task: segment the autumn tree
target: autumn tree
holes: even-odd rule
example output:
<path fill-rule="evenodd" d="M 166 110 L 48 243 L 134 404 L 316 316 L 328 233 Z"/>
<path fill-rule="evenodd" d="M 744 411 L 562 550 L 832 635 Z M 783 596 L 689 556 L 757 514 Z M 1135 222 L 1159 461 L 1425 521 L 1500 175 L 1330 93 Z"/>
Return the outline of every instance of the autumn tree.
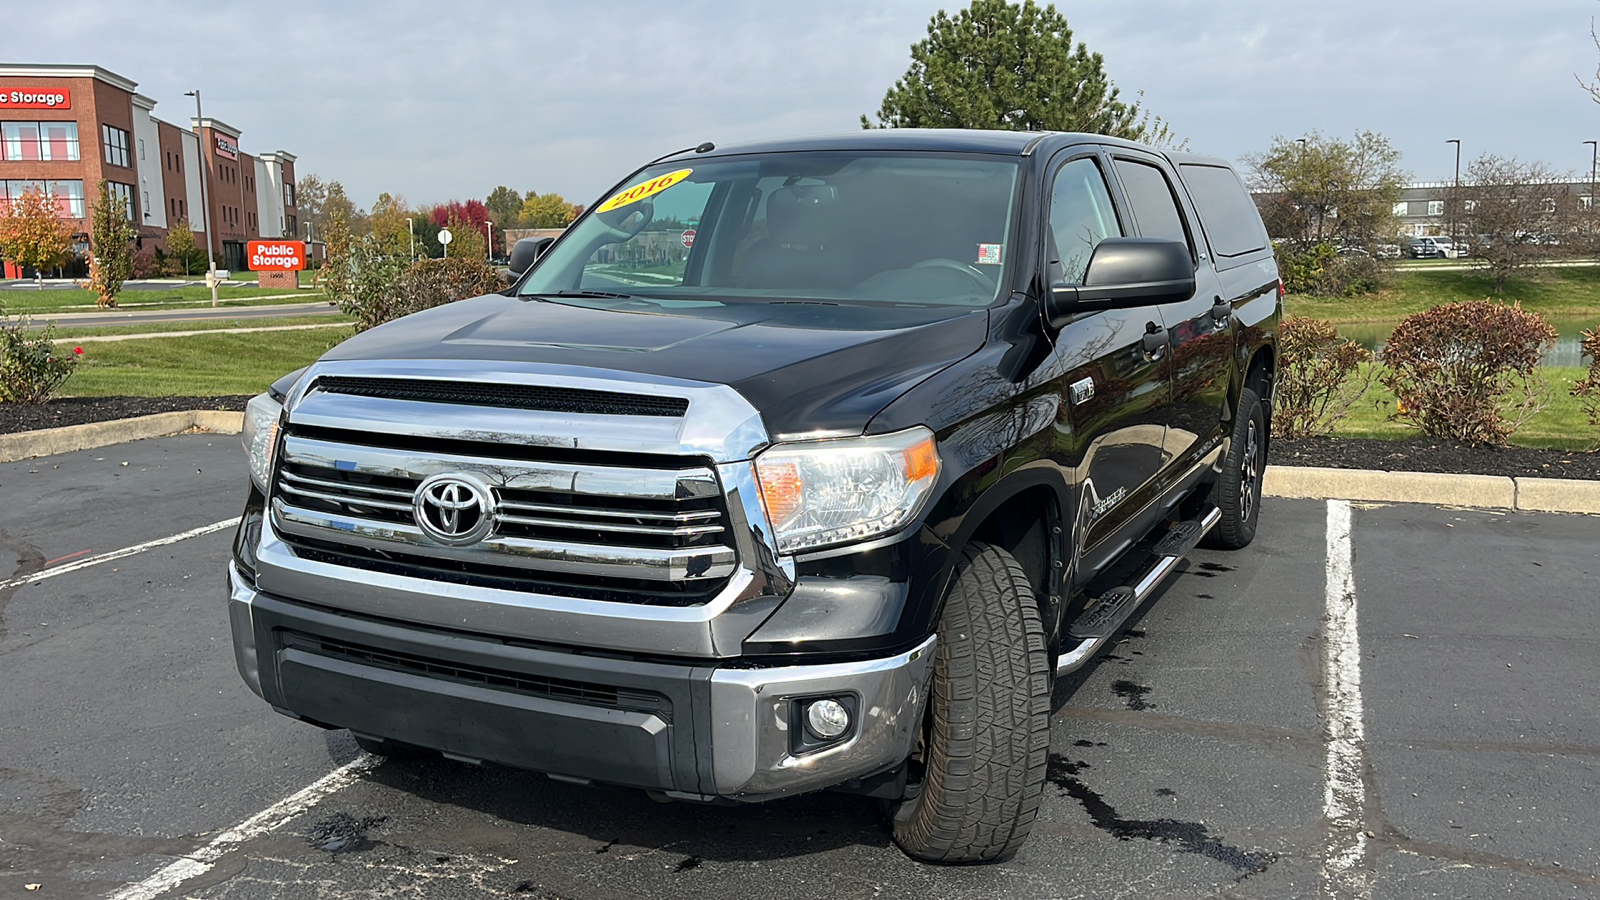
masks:
<path fill-rule="evenodd" d="M 561 195 L 553 192 L 541 195 L 529 190 L 524 200 L 521 211 L 520 222 L 522 227 L 531 228 L 564 228 L 574 220 L 577 209 L 566 201 Z"/>
<path fill-rule="evenodd" d="M 1477 236 L 1473 241 L 1474 261 L 1493 278 L 1493 291 L 1501 293 L 1507 280 L 1518 274 L 1535 271 L 1561 249 L 1556 243 L 1579 214 L 1580 202 L 1571 194 L 1570 179 L 1559 176 L 1545 164 L 1486 154 L 1469 164 L 1463 183 L 1463 220 L 1467 234 Z"/>
<path fill-rule="evenodd" d="M 487 257 L 486 242 L 486 217 L 483 223 L 476 223 L 457 213 L 452 213 L 444 224 L 452 232 L 452 240 L 448 247 L 447 256 L 451 258 L 474 259 L 483 259 Z"/>
<path fill-rule="evenodd" d="M 1064 16 L 1051 5 L 1041 7 L 1031 0 L 1019 4 L 1001 0 L 973 0 L 970 7 L 951 16 L 941 9 L 928 24 L 928 37 L 911 47 L 911 66 L 886 94 L 877 114 L 878 127 L 951 128 L 1089 132 L 1154 143 L 1175 142 L 1166 125 L 1123 98 L 1104 70 L 1104 59 L 1081 42 L 1073 46 L 1073 34 Z M 875 127 L 864 114 L 860 121 L 864 128 Z"/>
<path fill-rule="evenodd" d="M 300 221 L 311 223 L 315 238 L 325 240 L 326 221 L 324 210 L 328 192 L 326 184 L 313 172 L 299 178 L 296 184 L 295 199 Z"/>
<path fill-rule="evenodd" d="M 88 286 L 90 291 L 95 294 L 97 306 L 104 308 L 115 307 L 117 296 L 126 280 L 131 277 L 133 266 L 133 253 L 131 245 L 136 236 L 136 230 L 131 218 L 130 203 L 112 194 L 109 182 L 101 180 L 98 187 L 97 197 L 91 211 L 91 262 Z"/>
<path fill-rule="evenodd" d="M 60 218 L 58 202 L 51 194 L 36 188 L 30 188 L 11 200 L 4 216 L 0 216 L 0 253 L 7 261 L 34 269 L 36 278 L 42 278 L 43 271 L 63 264 L 68 257 L 72 239 L 70 227 Z"/>
<path fill-rule="evenodd" d="M 1243 157 L 1249 169 L 1249 182 L 1270 235 L 1300 253 L 1322 244 L 1367 245 L 1392 238 L 1395 233 L 1393 210 L 1410 175 L 1400 168 L 1400 154 L 1383 135 L 1363 131 L 1346 140 L 1313 132 L 1302 140 L 1276 136 L 1268 152 Z"/>
<path fill-rule="evenodd" d="M 372 236 L 378 253 L 410 259 L 412 254 L 413 240 L 410 220 L 411 212 L 404 198 L 384 192 L 376 200 L 368 217 Z"/>
<path fill-rule="evenodd" d="M 485 205 L 492 219 L 498 228 L 517 227 L 523 203 L 523 196 L 511 188 L 502 185 L 495 188 L 485 200 Z"/>
<path fill-rule="evenodd" d="M 169 262 L 174 268 L 181 268 L 185 276 L 191 275 L 195 269 L 202 267 L 205 262 L 205 251 L 198 246 L 195 236 L 186 219 L 179 219 L 169 229 L 166 244 L 166 250 Z"/>

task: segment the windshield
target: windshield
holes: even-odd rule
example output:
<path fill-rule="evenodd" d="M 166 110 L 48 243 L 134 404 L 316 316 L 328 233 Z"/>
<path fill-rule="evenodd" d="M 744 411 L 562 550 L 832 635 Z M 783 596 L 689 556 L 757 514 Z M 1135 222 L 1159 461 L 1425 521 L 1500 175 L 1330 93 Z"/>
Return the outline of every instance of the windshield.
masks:
<path fill-rule="evenodd" d="M 817 152 L 770 154 L 666 163 L 645 170 L 569 229 L 519 288 L 519 295 L 568 295 L 564 301 L 603 306 L 626 300 L 679 310 L 735 302 L 811 301 L 841 305 L 980 307 L 993 303 L 1000 294 L 1011 229 L 1018 165 L 1015 159 L 972 155 Z"/>

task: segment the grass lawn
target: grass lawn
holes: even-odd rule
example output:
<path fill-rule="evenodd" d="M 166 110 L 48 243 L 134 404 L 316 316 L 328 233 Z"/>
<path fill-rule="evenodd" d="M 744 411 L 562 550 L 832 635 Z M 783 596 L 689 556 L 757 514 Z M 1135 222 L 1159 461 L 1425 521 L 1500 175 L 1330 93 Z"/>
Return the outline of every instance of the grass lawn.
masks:
<path fill-rule="evenodd" d="M 1396 272 L 1393 287 L 1375 296 L 1350 298 L 1326 298 L 1291 295 L 1285 299 L 1286 313 L 1330 320 L 1336 323 L 1390 322 L 1444 303 L 1486 299 L 1521 303 L 1524 309 L 1555 318 L 1585 317 L 1600 324 L 1600 266 L 1550 268 L 1537 275 L 1520 277 L 1508 282 L 1500 295 L 1491 293 L 1492 280 L 1476 271 L 1442 271 L 1412 270 Z"/>
<path fill-rule="evenodd" d="M 275 378 L 310 363 L 353 332 L 347 329 L 313 329 L 264 333 L 199 335 L 190 337 L 157 338 L 86 344 L 78 370 L 59 391 L 62 396 L 197 396 L 254 394 L 263 391 Z"/>
<path fill-rule="evenodd" d="M 83 312 L 95 311 L 94 296 L 86 290 L 68 289 L 6 289 L 0 291 L 0 305 L 11 315 L 27 314 L 35 316 L 52 313 Z M 125 290 L 118 296 L 119 308 L 154 308 L 189 307 L 210 302 L 210 289 L 201 285 L 165 288 L 160 290 Z M 275 297 L 268 303 L 326 302 L 326 296 L 320 291 L 303 290 L 296 292 L 249 285 L 245 286 L 225 286 L 218 288 L 219 300 L 227 301 L 232 305 L 242 305 L 268 297 Z"/>
<path fill-rule="evenodd" d="M 149 323 L 108 326 L 74 326 L 69 322 L 57 326 L 53 333 L 53 339 L 58 342 L 69 342 L 75 339 L 99 336 L 144 334 L 178 332 L 200 332 L 232 328 L 259 328 L 306 325 L 325 326 L 332 328 L 349 325 L 352 321 L 349 317 L 341 315 L 302 316 Z"/>
<path fill-rule="evenodd" d="M 1573 384 L 1586 373 L 1586 369 L 1574 367 L 1546 367 L 1544 371 L 1549 390 L 1549 405 L 1509 439 L 1513 445 L 1571 450 L 1586 450 L 1600 444 L 1600 428 L 1590 425 L 1577 399 L 1569 394 Z M 1375 380 L 1367 393 L 1352 409 L 1350 415 L 1335 428 L 1334 435 L 1364 438 L 1399 439 L 1422 436 L 1418 428 L 1386 418 L 1395 408 L 1393 395 Z"/>

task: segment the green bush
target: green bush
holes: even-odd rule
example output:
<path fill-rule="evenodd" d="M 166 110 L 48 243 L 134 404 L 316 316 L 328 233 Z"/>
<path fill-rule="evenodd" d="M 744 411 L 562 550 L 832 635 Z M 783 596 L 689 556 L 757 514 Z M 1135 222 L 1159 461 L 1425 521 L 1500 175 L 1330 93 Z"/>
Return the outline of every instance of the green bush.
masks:
<path fill-rule="evenodd" d="M 30 332 L 28 318 L 10 319 L 0 307 L 0 403 L 44 403 L 73 374 L 82 351 L 76 347 L 70 354 L 58 355 L 52 342 L 53 325 L 49 325 L 41 332 Z"/>
<path fill-rule="evenodd" d="M 1472 444 L 1505 444 L 1507 437 L 1545 406 L 1548 400 L 1540 366 L 1541 355 L 1554 344 L 1558 333 L 1541 316 L 1488 300 L 1445 304 L 1404 318 L 1393 332 L 1381 356 L 1386 368 L 1380 380 L 1396 397 L 1398 407 L 1392 418 L 1415 425 L 1429 436 L 1459 440 Z"/>
<path fill-rule="evenodd" d="M 502 290 L 507 286 L 505 279 L 483 260 L 466 258 L 425 259 L 409 264 L 403 259 L 382 254 L 371 240 L 355 240 L 341 257 L 330 259 L 328 267 L 335 270 L 326 280 L 330 297 L 342 310 L 356 319 L 358 330 L 365 330 L 409 314 L 462 299 Z"/>
<path fill-rule="evenodd" d="M 1280 328 L 1280 354 L 1272 420 L 1274 437 L 1297 438 L 1329 433 L 1368 389 L 1373 379 L 1373 368 L 1361 366 L 1372 359 L 1372 353 L 1355 341 L 1341 340 L 1336 328 L 1328 321 L 1306 317 L 1291 316 L 1284 319 Z"/>
<path fill-rule="evenodd" d="M 1324 241 L 1299 251 L 1281 243 L 1275 249 L 1280 271 L 1287 292 L 1291 294 L 1333 297 L 1350 297 L 1378 292 L 1388 283 L 1389 267 L 1364 251 L 1340 254 L 1334 245 Z"/>
<path fill-rule="evenodd" d="M 1587 415 L 1591 425 L 1600 425 L 1600 326 L 1583 332 L 1582 352 L 1590 361 L 1588 373 L 1574 385 L 1570 395 L 1580 398 L 1580 404 Z"/>

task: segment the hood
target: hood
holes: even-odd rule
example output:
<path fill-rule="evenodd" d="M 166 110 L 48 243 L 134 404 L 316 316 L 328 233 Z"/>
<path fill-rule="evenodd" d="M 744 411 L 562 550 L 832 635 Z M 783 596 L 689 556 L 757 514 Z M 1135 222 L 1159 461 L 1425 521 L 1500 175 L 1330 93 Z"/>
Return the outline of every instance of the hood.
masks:
<path fill-rule="evenodd" d="M 475 359 L 584 366 L 725 384 L 740 392 L 760 413 L 772 437 L 820 431 L 861 432 L 874 415 L 914 385 L 980 348 L 986 338 L 988 317 L 984 308 L 847 307 L 811 302 L 721 303 L 685 309 L 610 309 L 531 299 L 489 295 L 421 312 L 369 330 L 334 348 L 324 357 L 331 360 Z"/>

